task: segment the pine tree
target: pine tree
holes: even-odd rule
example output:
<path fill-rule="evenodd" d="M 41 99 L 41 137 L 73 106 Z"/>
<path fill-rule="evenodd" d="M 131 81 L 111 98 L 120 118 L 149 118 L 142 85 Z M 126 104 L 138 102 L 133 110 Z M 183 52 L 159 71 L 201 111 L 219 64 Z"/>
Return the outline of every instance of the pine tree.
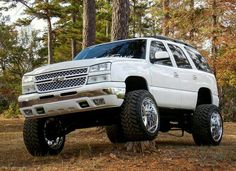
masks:
<path fill-rule="evenodd" d="M 55 41 L 54 51 L 56 63 L 57 62 L 73 59 L 80 50 L 81 50 L 82 46 L 82 32 L 83 20 L 82 16 L 83 14 L 83 1 L 71 0 L 66 1 L 62 0 L 58 0 L 61 5 L 61 11 L 63 14 L 54 25 Z"/>
<path fill-rule="evenodd" d="M 40 0 L 42 1 L 36 0 L 32 4 L 32 6 L 30 6 L 23 0 L 17 0 L 26 6 L 27 8 L 25 11 L 26 14 L 30 16 L 28 18 L 20 19 L 18 20 L 18 24 L 21 25 L 28 25 L 36 18 L 40 19 L 44 19 L 47 23 L 47 31 L 48 39 L 47 37 L 48 51 L 48 64 L 54 63 L 53 50 L 53 34 L 52 23 L 51 19 L 54 17 L 58 17 L 62 15 L 60 12 L 60 7 L 57 1 L 58 0 L 50 0 L 52 1 L 46 0 Z"/>
<path fill-rule="evenodd" d="M 112 9 L 111 0 L 100 0 L 96 1 L 97 10 L 96 11 L 96 43 L 100 43 L 106 41 L 104 42 L 110 41 L 111 37 L 111 32 L 112 14 Z"/>
<path fill-rule="evenodd" d="M 116 40 L 128 38 L 129 27 L 128 24 L 129 20 L 130 8 L 129 0 L 113 0 L 112 7 L 113 7 L 112 10 L 112 31 L 111 38 L 112 40 Z"/>
<path fill-rule="evenodd" d="M 3 22 L 1 22 L 0 25 L 0 59 L 0 67 L 1 75 L 5 75 L 7 68 L 7 67 L 9 64 L 9 62 L 12 50 L 17 43 L 17 36 L 16 32 L 12 26 L 8 26 Z"/>
<path fill-rule="evenodd" d="M 85 48 L 94 44 L 95 44 L 95 40 L 96 32 L 95 28 L 96 26 L 96 15 L 95 0 L 83 0 L 83 48 Z"/>
<path fill-rule="evenodd" d="M 169 34 L 169 27 L 170 13 L 169 15 L 170 8 L 169 10 L 170 6 L 169 8 L 170 4 L 170 1 L 168 0 L 163 0 L 163 11 L 164 15 L 163 22 L 163 27 L 162 25 L 163 29 L 163 34 L 166 36 L 170 35 Z"/>

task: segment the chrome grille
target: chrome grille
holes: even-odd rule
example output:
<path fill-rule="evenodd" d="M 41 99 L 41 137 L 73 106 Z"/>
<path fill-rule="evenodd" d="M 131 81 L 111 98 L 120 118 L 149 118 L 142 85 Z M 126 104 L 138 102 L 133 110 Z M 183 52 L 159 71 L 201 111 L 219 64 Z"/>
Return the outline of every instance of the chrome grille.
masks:
<path fill-rule="evenodd" d="M 43 74 L 36 76 L 35 79 L 36 87 L 38 92 L 44 92 L 55 91 L 63 89 L 78 87 L 82 85 L 86 84 L 88 68 L 81 68 L 77 69 L 62 71 L 55 72 Z"/>
<path fill-rule="evenodd" d="M 70 88 L 77 87 L 77 86 L 85 84 L 86 80 L 86 77 L 80 77 L 80 78 L 64 80 L 65 81 L 50 82 L 46 83 L 38 84 L 37 85 L 38 90 L 41 92 L 56 90 L 67 88 Z"/>
<path fill-rule="evenodd" d="M 50 79 L 61 76 L 74 76 L 79 75 L 86 74 L 88 70 L 88 68 L 83 68 L 81 69 L 82 68 L 78 69 L 70 70 L 66 71 L 62 71 L 53 73 L 43 74 L 45 75 L 40 75 L 35 77 L 36 81 L 41 81 Z"/>

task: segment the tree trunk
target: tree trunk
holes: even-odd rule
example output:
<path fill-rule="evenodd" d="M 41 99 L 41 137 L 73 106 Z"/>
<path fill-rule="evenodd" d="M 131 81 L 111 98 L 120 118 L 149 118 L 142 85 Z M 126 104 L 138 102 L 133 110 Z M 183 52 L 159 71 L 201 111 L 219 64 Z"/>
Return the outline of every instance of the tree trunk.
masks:
<path fill-rule="evenodd" d="M 110 21 L 106 21 L 106 33 L 105 34 L 108 39 L 110 36 Z"/>
<path fill-rule="evenodd" d="M 113 5 L 112 24 L 112 40 L 116 40 L 128 38 L 129 25 L 128 24 L 130 23 L 128 23 L 130 11 L 130 5 L 128 0 L 113 0 Z M 156 141 L 145 141 L 141 142 L 129 142 L 124 145 L 127 151 L 140 152 L 144 152 L 144 151 L 156 149 L 155 142 Z"/>
<path fill-rule="evenodd" d="M 113 5 L 112 3 L 113 8 L 112 17 L 112 29 L 111 40 L 118 40 L 128 38 L 129 27 L 128 23 L 129 21 L 130 7 L 129 0 L 113 0 Z"/>
<path fill-rule="evenodd" d="M 191 28 L 189 34 L 189 39 L 192 41 L 194 41 L 194 34 L 195 30 L 194 19 L 195 12 L 194 5 L 194 0 L 190 0 L 190 6 L 191 18 L 191 22 L 190 20 L 191 24 Z"/>
<path fill-rule="evenodd" d="M 49 16 L 47 19 L 48 33 L 48 64 L 50 64 L 54 63 L 53 55 L 52 40 L 52 29 L 51 20 Z"/>
<path fill-rule="evenodd" d="M 77 48 L 76 45 L 77 47 L 77 42 L 74 37 L 73 39 L 72 37 L 71 42 L 71 54 L 72 60 L 73 60 L 77 53 Z"/>
<path fill-rule="evenodd" d="M 131 142 L 127 142 L 125 145 L 126 150 L 132 152 L 136 152 L 134 153 L 139 152 L 137 153 L 144 152 L 148 152 L 146 151 L 152 152 L 157 150 L 155 149 L 157 149 L 155 140 L 151 141 L 143 141 Z"/>
<path fill-rule="evenodd" d="M 169 0 L 163 0 L 162 4 L 163 2 L 163 10 L 164 14 L 163 25 L 163 31 L 162 31 L 165 36 L 168 36 L 170 31 L 169 28 L 169 23 L 170 17 L 169 12 L 170 8 L 169 10 L 169 4 L 170 4 Z"/>
<path fill-rule="evenodd" d="M 83 0 L 83 49 L 94 44 L 95 44 L 95 38 L 96 34 L 95 30 L 96 24 L 96 13 L 95 4 L 95 0 Z"/>
<path fill-rule="evenodd" d="M 133 36 L 134 37 L 135 37 L 136 31 L 135 32 L 136 24 L 136 17 L 137 19 L 136 14 L 136 0 L 133 0 L 133 31 L 132 29 L 133 33 L 132 32 Z"/>
<path fill-rule="evenodd" d="M 5 62 L 3 61 L 1 61 L 1 65 L 2 75 L 5 76 L 6 75 L 5 72 L 6 74 L 6 69 Z"/>
<path fill-rule="evenodd" d="M 111 30 L 111 24 L 110 20 L 106 20 L 106 31 L 105 29 L 106 33 L 105 33 L 107 38 L 110 38 Z M 107 3 L 110 5 L 111 4 L 111 0 L 107 0 Z"/>
<path fill-rule="evenodd" d="M 71 53 L 72 61 L 76 55 L 77 51 L 77 42 L 75 38 L 73 36 L 71 39 Z M 76 16 L 74 12 L 73 11 L 71 15 L 72 23 L 75 23 L 76 21 Z"/>
<path fill-rule="evenodd" d="M 137 17 L 139 18 L 138 22 L 138 27 L 139 37 L 142 37 L 142 16 L 141 15 Z"/>
<path fill-rule="evenodd" d="M 216 36 L 217 32 L 217 7 L 216 0 L 212 0 L 212 36 L 211 38 L 212 42 L 211 51 L 212 55 L 213 65 L 214 74 L 216 75 L 216 68 L 215 64 L 217 56 L 217 34 Z"/>

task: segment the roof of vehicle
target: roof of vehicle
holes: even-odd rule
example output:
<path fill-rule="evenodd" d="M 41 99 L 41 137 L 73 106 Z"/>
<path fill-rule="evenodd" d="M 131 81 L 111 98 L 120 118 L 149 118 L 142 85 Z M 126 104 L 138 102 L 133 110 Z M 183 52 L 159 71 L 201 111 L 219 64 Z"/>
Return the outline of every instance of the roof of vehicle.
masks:
<path fill-rule="evenodd" d="M 135 38 L 123 39 L 117 40 L 109 42 L 103 42 L 105 43 L 96 44 L 89 47 L 93 47 L 106 44 L 118 42 L 125 41 L 141 39 L 155 38 L 156 39 L 170 41 L 176 43 L 182 44 L 186 46 L 190 47 L 194 49 L 197 49 L 191 45 L 179 40 L 175 39 L 160 35 L 156 35 L 158 36 L 154 36 L 140 37 Z"/>
<path fill-rule="evenodd" d="M 182 45 L 188 46 L 195 49 L 196 48 L 191 45 L 182 41 L 175 39 L 160 35 L 156 35 L 158 36 L 149 36 L 149 38 L 155 38 L 160 40 L 164 40 L 171 41 L 177 43 L 184 44 Z"/>

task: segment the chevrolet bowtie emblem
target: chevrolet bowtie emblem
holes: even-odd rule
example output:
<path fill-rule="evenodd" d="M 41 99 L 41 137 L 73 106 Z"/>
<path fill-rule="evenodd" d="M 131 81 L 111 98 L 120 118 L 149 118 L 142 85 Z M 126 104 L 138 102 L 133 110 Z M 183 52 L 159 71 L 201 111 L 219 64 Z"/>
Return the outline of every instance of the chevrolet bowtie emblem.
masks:
<path fill-rule="evenodd" d="M 58 82 L 66 80 L 65 79 L 65 77 L 63 76 L 60 76 L 53 78 L 52 82 L 53 81 L 54 82 Z"/>

